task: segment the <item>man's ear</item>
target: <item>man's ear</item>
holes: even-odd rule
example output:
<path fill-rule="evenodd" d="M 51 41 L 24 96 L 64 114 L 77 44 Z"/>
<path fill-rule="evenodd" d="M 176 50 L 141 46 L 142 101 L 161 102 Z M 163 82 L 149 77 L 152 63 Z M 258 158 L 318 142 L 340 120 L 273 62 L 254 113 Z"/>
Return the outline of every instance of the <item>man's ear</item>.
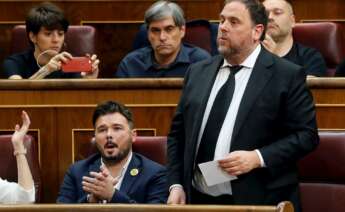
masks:
<path fill-rule="evenodd" d="M 181 35 L 181 39 L 183 39 L 185 35 L 186 30 L 186 26 L 184 25 L 180 27 Z"/>
<path fill-rule="evenodd" d="M 252 36 L 255 42 L 256 41 L 260 41 L 260 39 L 261 37 L 264 32 L 264 26 L 261 24 L 257 24 L 253 29 L 252 34 L 253 32 Z"/>
<path fill-rule="evenodd" d="M 33 32 L 29 32 L 29 38 L 32 43 L 36 44 L 37 40 L 36 41 L 36 36 Z"/>
<path fill-rule="evenodd" d="M 294 27 L 296 23 L 295 16 L 292 14 L 290 17 L 292 28 Z"/>
<path fill-rule="evenodd" d="M 132 139 L 132 143 L 134 143 L 136 141 L 137 133 L 136 129 L 132 129 L 131 131 Z"/>

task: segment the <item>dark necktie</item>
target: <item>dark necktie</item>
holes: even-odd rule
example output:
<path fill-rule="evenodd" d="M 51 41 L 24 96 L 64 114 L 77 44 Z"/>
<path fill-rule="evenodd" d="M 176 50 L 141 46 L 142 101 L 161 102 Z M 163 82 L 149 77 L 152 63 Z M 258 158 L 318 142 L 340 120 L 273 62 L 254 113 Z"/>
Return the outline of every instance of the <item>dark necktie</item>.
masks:
<path fill-rule="evenodd" d="M 219 90 L 217 94 L 213 104 L 201 139 L 196 160 L 196 164 L 213 160 L 216 146 L 221 127 L 222 127 L 223 123 L 231 102 L 235 87 L 235 74 L 244 66 L 230 66 L 230 72 L 229 76 L 227 80 L 224 84 Z"/>

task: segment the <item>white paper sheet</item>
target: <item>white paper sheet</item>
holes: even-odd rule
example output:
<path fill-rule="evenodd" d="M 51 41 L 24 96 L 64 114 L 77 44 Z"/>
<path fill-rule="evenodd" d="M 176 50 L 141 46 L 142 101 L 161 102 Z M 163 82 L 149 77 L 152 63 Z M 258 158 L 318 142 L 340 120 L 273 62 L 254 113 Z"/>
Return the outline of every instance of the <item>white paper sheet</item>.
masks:
<path fill-rule="evenodd" d="M 208 162 L 207 162 L 199 164 L 198 165 L 204 178 L 206 182 L 207 186 L 211 186 L 229 181 L 237 179 L 237 177 L 232 175 L 230 175 L 226 172 L 222 170 L 219 166 L 218 161 L 210 161 Z"/>

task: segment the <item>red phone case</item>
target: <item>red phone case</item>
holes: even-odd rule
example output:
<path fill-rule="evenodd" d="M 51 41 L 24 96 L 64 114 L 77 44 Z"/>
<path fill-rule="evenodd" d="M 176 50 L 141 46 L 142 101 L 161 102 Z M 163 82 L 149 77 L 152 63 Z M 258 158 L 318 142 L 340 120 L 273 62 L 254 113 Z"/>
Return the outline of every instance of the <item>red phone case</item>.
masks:
<path fill-rule="evenodd" d="M 92 63 L 90 58 L 88 57 L 73 57 L 72 59 L 67 61 L 66 63 L 62 63 L 62 71 L 65 72 L 91 72 L 92 70 Z"/>

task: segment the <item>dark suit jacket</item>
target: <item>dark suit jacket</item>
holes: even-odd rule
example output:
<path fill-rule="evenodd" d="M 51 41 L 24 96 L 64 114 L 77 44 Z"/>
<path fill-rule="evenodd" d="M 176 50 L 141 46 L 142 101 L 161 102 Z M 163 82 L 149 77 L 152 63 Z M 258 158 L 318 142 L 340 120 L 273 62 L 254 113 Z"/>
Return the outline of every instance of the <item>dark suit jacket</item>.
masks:
<path fill-rule="evenodd" d="M 111 201 L 113 203 L 166 203 L 167 198 L 166 169 L 161 165 L 148 159 L 140 154 L 133 153 L 132 159 L 125 174 L 120 190 L 116 190 Z M 95 154 L 86 159 L 77 162 L 70 167 L 66 174 L 57 199 L 57 203 L 80 203 L 87 202 L 87 193 L 84 192 L 82 188 L 82 176 L 89 176 L 90 171 L 100 172 L 101 158 L 100 154 Z M 131 176 L 130 171 L 134 168 L 138 169 L 139 173 L 135 176 Z"/>
<path fill-rule="evenodd" d="M 267 167 L 253 170 L 249 173 L 240 175 L 238 179 L 231 182 L 235 204 L 275 204 L 279 201 L 289 199 L 298 205 L 298 181 L 296 165 L 296 161 L 314 149 L 318 143 L 317 125 L 316 124 L 314 103 L 305 81 L 306 76 L 302 68 L 270 53 L 262 48 L 254 67 L 240 104 L 234 127 L 230 152 L 238 150 L 252 150 L 259 149 Z M 211 89 L 218 71 L 223 61 L 223 56 L 216 56 L 210 59 L 192 65 L 185 76 L 184 87 L 172 124 L 168 139 L 168 175 L 169 185 L 176 184 L 183 184 L 189 202 L 198 134 Z"/>

